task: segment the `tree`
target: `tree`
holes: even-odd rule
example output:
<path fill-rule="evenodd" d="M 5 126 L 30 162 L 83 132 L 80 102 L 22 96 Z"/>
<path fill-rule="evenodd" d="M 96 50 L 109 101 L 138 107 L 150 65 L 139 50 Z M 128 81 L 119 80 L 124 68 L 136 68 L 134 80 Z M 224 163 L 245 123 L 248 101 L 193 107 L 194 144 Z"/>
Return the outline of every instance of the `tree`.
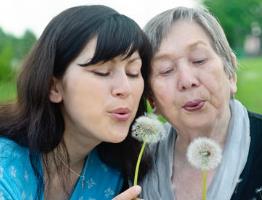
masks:
<path fill-rule="evenodd" d="M 225 32 L 229 42 L 232 48 L 237 52 L 242 50 L 244 42 L 246 36 L 251 33 L 251 27 L 253 23 L 257 23 L 260 28 L 262 28 L 262 0 L 229 0 L 231 1 L 225 0 L 203 0 L 203 3 L 210 11 L 220 22 Z"/>
<path fill-rule="evenodd" d="M 26 55 L 36 40 L 36 36 L 31 31 L 27 30 L 21 38 L 16 37 L 11 34 L 6 34 L 0 27 L 0 82 L 3 81 L 7 81 L 13 78 L 15 74 L 15 68 L 19 66 L 21 62 L 21 61 Z"/>
<path fill-rule="evenodd" d="M 19 60 L 23 59 L 28 53 L 31 48 L 36 41 L 36 37 L 32 31 L 28 30 L 27 29 L 21 38 L 17 39 L 17 42 L 15 46 L 17 46 L 15 53 L 15 58 Z"/>
<path fill-rule="evenodd" d="M 0 81 L 3 80 L 7 80 L 11 79 L 13 75 L 13 71 L 10 66 L 10 63 L 12 59 L 13 55 L 13 47 L 11 41 L 5 33 L 0 28 Z"/>

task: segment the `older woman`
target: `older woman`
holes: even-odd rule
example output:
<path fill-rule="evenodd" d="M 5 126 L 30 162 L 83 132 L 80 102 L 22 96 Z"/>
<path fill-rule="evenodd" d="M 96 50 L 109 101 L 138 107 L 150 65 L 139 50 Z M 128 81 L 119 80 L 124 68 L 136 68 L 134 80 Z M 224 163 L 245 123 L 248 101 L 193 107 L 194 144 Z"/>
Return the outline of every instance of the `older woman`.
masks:
<path fill-rule="evenodd" d="M 201 9 L 184 8 L 180 7 L 166 11 L 156 16 L 146 25 L 145 30 L 153 47 L 153 57 L 149 83 L 150 87 L 149 98 L 158 113 L 162 114 L 172 126 L 166 125 L 169 134 L 166 140 L 150 148 L 155 157 L 155 161 L 151 171 L 146 177 L 142 183 L 144 199 L 157 200 L 161 199 L 166 200 L 172 199 L 181 200 L 201 200 L 201 172 L 190 165 L 186 156 L 187 149 L 191 141 L 199 137 L 207 137 L 217 142 L 223 150 L 222 160 L 218 167 L 208 172 L 207 185 L 208 189 L 207 198 L 211 200 L 248 199 L 260 199 L 262 195 L 262 155 L 262 119 L 260 115 L 251 113 L 238 101 L 233 98 L 237 90 L 236 83 L 236 59 L 228 43 L 222 28 L 216 20 L 208 11 Z"/>

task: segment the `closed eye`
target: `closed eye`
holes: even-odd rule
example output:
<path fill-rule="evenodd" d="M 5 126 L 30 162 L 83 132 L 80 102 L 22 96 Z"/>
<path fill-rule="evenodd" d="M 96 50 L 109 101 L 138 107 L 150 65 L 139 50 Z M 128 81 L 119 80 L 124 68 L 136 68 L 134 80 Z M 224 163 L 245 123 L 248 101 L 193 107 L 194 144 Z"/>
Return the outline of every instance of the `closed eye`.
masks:
<path fill-rule="evenodd" d="M 132 78 L 136 78 L 139 77 L 140 73 L 133 74 L 131 73 L 127 73 L 127 77 L 128 76 Z"/>
<path fill-rule="evenodd" d="M 101 72 L 93 71 L 94 74 L 98 76 L 103 76 L 103 77 L 111 75 L 110 74 L 110 72 Z"/>
<path fill-rule="evenodd" d="M 193 65 L 194 64 L 200 65 L 205 63 L 206 61 L 206 59 L 199 59 L 201 60 L 197 60 L 193 61 Z"/>
<path fill-rule="evenodd" d="M 174 71 L 174 69 L 172 68 L 170 69 L 166 69 L 168 70 L 162 71 L 159 73 L 162 75 L 167 75 Z"/>

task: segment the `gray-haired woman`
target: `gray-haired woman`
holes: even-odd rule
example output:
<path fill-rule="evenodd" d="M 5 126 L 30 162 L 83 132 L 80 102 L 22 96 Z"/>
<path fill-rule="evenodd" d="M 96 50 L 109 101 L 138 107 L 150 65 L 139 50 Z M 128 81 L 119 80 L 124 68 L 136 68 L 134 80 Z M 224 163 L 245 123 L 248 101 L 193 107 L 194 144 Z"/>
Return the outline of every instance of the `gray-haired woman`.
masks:
<path fill-rule="evenodd" d="M 153 57 L 149 81 L 150 88 L 148 96 L 156 111 L 161 114 L 168 120 L 167 129 L 169 133 L 168 138 L 155 146 L 151 146 L 151 152 L 155 157 L 155 161 L 151 171 L 143 181 L 143 199 L 152 199 L 201 200 L 201 172 L 190 165 L 187 160 L 186 153 L 189 144 L 195 139 L 201 137 L 207 137 L 217 142 L 223 150 L 222 160 L 217 168 L 208 172 L 207 185 L 208 189 L 207 200 L 260 199 L 262 189 L 262 119 L 261 115 L 248 112 L 242 104 L 233 98 L 237 90 L 236 81 L 236 58 L 230 47 L 223 31 L 216 19 L 205 9 L 179 7 L 174 9 L 168 10 L 156 16 L 146 25 L 145 30 L 153 47 Z"/>

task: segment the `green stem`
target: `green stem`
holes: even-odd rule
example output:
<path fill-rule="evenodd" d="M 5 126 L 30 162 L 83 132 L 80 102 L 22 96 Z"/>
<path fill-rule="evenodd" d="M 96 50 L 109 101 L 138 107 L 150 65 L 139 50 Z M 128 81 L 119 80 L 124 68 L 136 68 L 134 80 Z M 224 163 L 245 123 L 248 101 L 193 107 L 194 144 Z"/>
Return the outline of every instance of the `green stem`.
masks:
<path fill-rule="evenodd" d="M 201 199 L 206 200 L 207 198 L 207 173 L 208 175 L 207 171 L 203 170 L 202 171 L 202 177 L 203 181 L 202 190 L 202 196 L 203 198 Z"/>
<path fill-rule="evenodd" d="M 143 142 L 140 152 L 138 158 L 136 165 L 135 172 L 134 181 L 134 185 L 137 185 L 138 179 L 139 168 L 142 157 L 146 144 L 146 142 Z"/>

